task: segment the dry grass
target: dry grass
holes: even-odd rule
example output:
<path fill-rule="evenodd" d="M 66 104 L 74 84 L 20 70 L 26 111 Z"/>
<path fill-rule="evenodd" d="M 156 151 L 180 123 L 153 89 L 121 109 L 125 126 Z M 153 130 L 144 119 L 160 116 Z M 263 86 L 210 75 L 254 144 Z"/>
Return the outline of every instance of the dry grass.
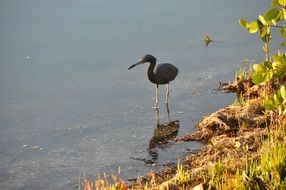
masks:
<path fill-rule="evenodd" d="M 111 175 L 103 174 L 103 176 L 101 179 L 100 174 L 97 180 L 96 178 L 94 181 L 86 179 L 85 175 L 81 178 L 83 178 L 82 184 L 81 185 L 83 190 L 127 190 L 129 189 L 128 186 L 125 181 L 124 181 L 117 177 L 121 174 L 120 173 L 119 171 L 118 174 L 114 175 L 113 174 Z M 119 170 L 120 172 L 120 169 Z"/>

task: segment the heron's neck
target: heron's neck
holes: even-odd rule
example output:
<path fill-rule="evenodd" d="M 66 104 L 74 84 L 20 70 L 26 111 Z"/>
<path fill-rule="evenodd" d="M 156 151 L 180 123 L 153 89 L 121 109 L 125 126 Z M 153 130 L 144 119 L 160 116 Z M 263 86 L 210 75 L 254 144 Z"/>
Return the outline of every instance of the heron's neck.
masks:
<path fill-rule="evenodd" d="M 148 68 L 148 77 L 151 82 L 155 84 L 157 84 L 157 82 L 156 77 L 154 73 L 154 69 L 156 64 L 156 61 L 152 61 L 151 63 L 150 61 L 150 64 Z"/>

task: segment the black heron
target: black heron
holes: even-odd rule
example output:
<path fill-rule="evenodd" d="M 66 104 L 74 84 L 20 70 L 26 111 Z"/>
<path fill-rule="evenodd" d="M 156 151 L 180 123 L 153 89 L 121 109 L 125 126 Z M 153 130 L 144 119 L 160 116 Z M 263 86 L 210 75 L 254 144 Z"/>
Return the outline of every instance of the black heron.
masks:
<path fill-rule="evenodd" d="M 156 95 L 155 108 L 158 108 L 159 99 L 158 96 L 158 91 L 159 85 L 162 85 L 167 84 L 166 97 L 166 104 L 168 107 L 169 95 L 169 82 L 175 79 L 178 73 L 178 69 L 173 65 L 169 63 L 163 63 L 159 64 L 156 66 L 156 58 L 153 56 L 149 54 L 143 56 L 140 61 L 134 64 L 128 68 L 128 70 L 138 65 L 149 62 L 150 64 L 148 68 L 148 74 L 147 72 L 148 78 L 152 83 L 156 84 Z"/>

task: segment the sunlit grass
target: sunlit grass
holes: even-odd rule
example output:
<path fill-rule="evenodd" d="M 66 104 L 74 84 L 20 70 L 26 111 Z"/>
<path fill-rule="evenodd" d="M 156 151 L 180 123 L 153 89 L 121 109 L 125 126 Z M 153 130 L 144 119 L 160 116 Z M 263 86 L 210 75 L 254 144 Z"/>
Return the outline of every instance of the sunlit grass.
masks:
<path fill-rule="evenodd" d="M 120 175 L 120 167 L 117 174 L 111 174 L 110 176 L 104 173 L 102 178 L 99 173 L 99 177 L 93 181 L 88 180 L 85 176 L 83 177 L 82 188 L 84 190 L 125 190 L 129 189 L 127 183 L 119 178 L 118 176 Z"/>
<path fill-rule="evenodd" d="M 270 187 L 274 189 L 286 189 L 286 133 L 285 122 L 282 124 L 278 124 L 276 129 L 271 131 L 270 136 L 270 140 L 264 142 L 264 145 L 262 149 L 263 150 L 261 156 L 261 174 L 264 180 L 269 183 Z"/>
<path fill-rule="evenodd" d="M 177 167 L 177 169 L 175 177 L 175 183 L 180 186 L 182 186 L 186 184 L 191 183 L 192 177 L 190 171 L 186 170 L 183 169 L 183 165 L 181 164 L 180 160 L 178 160 Z"/>
<path fill-rule="evenodd" d="M 209 189 L 220 189 L 224 190 L 233 189 L 286 189 L 286 119 L 281 120 L 280 124 L 276 124 L 271 126 L 269 138 L 263 140 L 261 149 L 259 150 L 260 155 L 255 159 L 247 159 L 244 167 L 237 170 L 235 174 L 234 174 L 228 170 L 227 165 L 223 165 L 221 160 L 219 160 L 209 169 L 210 177 L 209 181 L 204 182 L 208 185 Z"/>

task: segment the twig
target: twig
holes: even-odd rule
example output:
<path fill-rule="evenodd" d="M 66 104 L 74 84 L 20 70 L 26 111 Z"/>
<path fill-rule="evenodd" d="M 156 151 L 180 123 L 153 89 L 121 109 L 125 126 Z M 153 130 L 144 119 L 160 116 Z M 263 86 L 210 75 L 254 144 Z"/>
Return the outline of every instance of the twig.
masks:
<path fill-rule="evenodd" d="M 270 25 L 270 27 L 279 28 L 286 28 L 286 26 L 273 25 Z"/>

